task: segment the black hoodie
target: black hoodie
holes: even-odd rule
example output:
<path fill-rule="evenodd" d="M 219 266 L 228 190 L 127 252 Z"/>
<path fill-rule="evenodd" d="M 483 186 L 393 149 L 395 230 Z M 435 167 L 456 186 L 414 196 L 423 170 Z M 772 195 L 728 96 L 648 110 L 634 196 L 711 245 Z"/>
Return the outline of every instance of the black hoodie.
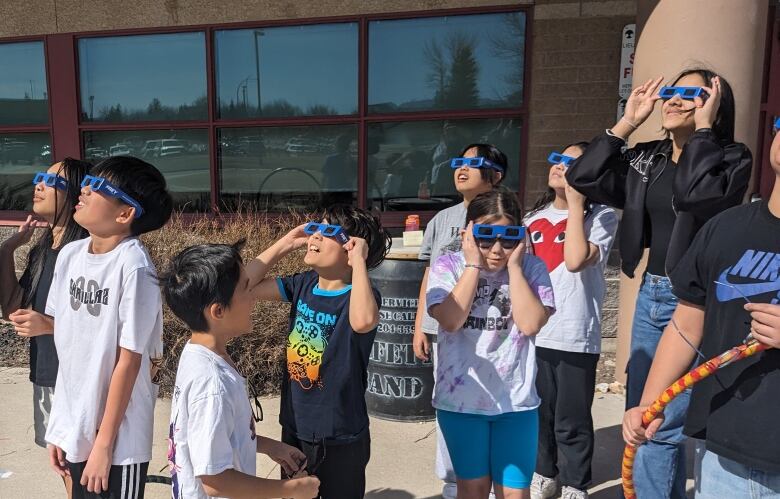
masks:
<path fill-rule="evenodd" d="M 622 271 L 632 278 L 645 248 L 649 246 L 650 234 L 645 202 L 648 187 L 663 171 L 672 155 L 672 141 L 668 139 L 638 144 L 628 149 L 623 139 L 604 133 L 593 140 L 581 156 L 567 169 L 566 178 L 569 184 L 594 202 L 609 205 L 623 210 L 620 227 L 619 250 L 622 262 Z M 738 142 L 722 146 L 710 129 L 701 129 L 692 134 L 678 159 L 673 186 L 673 207 L 676 217 L 665 263 L 667 274 L 672 270 L 685 252 L 699 229 L 708 220 L 725 209 L 741 203 L 751 178 L 752 156 L 747 146 Z"/>

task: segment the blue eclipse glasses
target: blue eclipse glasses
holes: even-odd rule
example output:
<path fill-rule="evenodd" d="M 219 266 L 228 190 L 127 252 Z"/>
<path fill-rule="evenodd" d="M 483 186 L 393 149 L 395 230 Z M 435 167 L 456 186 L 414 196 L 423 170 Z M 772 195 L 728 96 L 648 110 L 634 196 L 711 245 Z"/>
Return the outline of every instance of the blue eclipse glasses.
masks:
<path fill-rule="evenodd" d="M 134 199 L 116 187 L 103 177 L 99 177 L 88 175 L 86 175 L 81 184 L 82 188 L 89 186 L 92 191 L 107 195 L 117 199 L 134 208 L 135 212 L 134 218 L 140 218 L 144 212 L 144 211 L 140 204 Z"/>
<path fill-rule="evenodd" d="M 547 159 L 548 162 L 554 165 L 561 164 L 561 162 L 567 169 L 576 158 L 558 153 L 556 152 L 552 152 Z"/>
<path fill-rule="evenodd" d="M 463 167 L 474 168 L 489 168 L 500 172 L 504 172 L 504 168 L 502 166 L 498 165 L 483 157 L 472 157 L 470 158 L 460 157 L 452 159 L 450 165 L 452 169 L 455 169 Z"/>
<path fill-rule="evenodd" d="M 667 100 L 672 98 L 676 95 L 678 95 L 685 100 L 692 100 L 697 97 L 705 99 L 710 95 L 701 87 L 688 87 L 664 86 L 659 90 L 659 95 L 662 99 Z"/>
<path fill-rule="evenodd" d="M 319 232 L 325 237 L 331 238 L 343 245 L 349 241 L 349 238 L 340 225 L 332 225 L 315 222 L 309 222 L 303 229 L 306 234 L 312 235 Z"/>
<path fill-rule="evenodd" d="M 510 249 L 515 247 L 521 241 L 525 238 L 526 228 L 523 226 L 510 226 L 482 224 L 475 224 L 473 227 L 473 235 L 479 247 L 485 249 L 491 248 L 498 240 L 503 249 Z"/>
<path fill-rule="evenodd" d="M 780 131 L 780 117 L 777 117 L 774 122 L 774 130 L 775 132 Z"/>
<path fill-rule="evenodd" d="M 54 187 L 63 191 L 67 191 L 69 185 L 67 179 L 58 175 L 46 172 L 37 172 L 34 177 L 33 181 L 33 185 L 37 185 L 42 182 L 49 187 Z"/>

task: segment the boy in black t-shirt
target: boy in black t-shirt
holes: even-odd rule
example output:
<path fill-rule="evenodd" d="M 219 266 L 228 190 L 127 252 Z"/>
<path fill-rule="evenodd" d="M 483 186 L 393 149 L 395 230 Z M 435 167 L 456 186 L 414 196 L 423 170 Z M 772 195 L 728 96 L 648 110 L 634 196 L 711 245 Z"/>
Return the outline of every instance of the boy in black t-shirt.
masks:
<path fill-rule="evenodd" d="M 623 434 L 627 443 L 637 445 L 654 436 L 662 420 L 655 420 L 645 431 L 641 426 L 641 417 L 646 408 L 667 387 L 690 368 L 697 354 L 682 338 L 682 334 L 709 359 L 741 343 L 748 335 L 773 348 L 723 368 L 694 386 L 684 432 L 689 436 L 705 442 L 697 450 L 696 498 L 753 497 L 751 490 L 764 497 L 780 497 L 780 427 L 775 423 L 780 410 L 780 332 L 780 138 L 775 127 L 775 137 L 770 150 L 770 162 L 777 178 L 770 199 L 732 208 L 711 219 L 699 232 L 685 255 L 670 275 L 674 294 L 681 300 L 659 344 L 639 407 L 629 410 L 624 417 Z"/>
<path fill-rule="evenodd" d="M 289 335 L 287 341 L 287 375 L 283 379 L 280 418 L 283 442 L 301 449 L 307 457 L 307 472 L 320 478 L 320 497 L 327 499 L 361 499 L 365 491 L 365 471 L 370 455 L 369 423 L 365 399 L 367 384 L 367 365 L 379 318 L 380 295 L 370 282 L 368 272 L 382 262 L 389 248 L 390 239 L 378 220 L 365 211 L 345 205 L 336 205 L 325 209 L 320 221 L 298 226 L 246 266 L 250 280 L 257 284 L 255 292 L 257 299 L 291 302 Z M 284 256 L 301 247 L 306 247 L 304 262 L 314 270 L 277 279 L 265 278 L 269 269 Z"/>

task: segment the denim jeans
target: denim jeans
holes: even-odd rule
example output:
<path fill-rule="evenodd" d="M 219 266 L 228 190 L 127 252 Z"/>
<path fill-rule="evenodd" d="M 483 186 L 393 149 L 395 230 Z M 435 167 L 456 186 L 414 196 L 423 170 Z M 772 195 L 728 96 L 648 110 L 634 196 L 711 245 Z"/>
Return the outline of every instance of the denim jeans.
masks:
<path fill-rule="evenodd" d="M 682 430 L 691 394 L 687 390 L 673 400 L 664 411 L 665 419 L 654 438 L 639 447 L 634 466 L 634 482 L 638 498 L 666 499 L 685 499 L 686 470 L 684 437 Z M 678 301 L 672 293 L 669 278 L 646 274 L 640 289 L 633 321 L 630 354 L 627 370 L 627 409 L 639 405 L 650 368 L 661 336 L 670 319 Z"/>
<path fill-rule="evenodd" d="M 772 473 L 756 469 L 707 451 L 703 442 L 697 442 L 695 466 L 696 470 L 696 499 L 722 499 L 726 498 L 753 499 L 780 499 L 780 473 Z"/>

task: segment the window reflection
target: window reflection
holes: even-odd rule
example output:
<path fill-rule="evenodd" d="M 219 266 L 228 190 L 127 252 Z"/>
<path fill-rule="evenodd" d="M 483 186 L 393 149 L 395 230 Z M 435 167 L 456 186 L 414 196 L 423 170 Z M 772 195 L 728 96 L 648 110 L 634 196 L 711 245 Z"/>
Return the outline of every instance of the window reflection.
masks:
<path fill-rule="evenodd" d="M 208 211 L 210 207 L 210 184 L 208 150 L 208 132 L 204 130 L 141 130 L 139 131 L 116 131 L 86 132 L 84 136 L 85 149 L 84 154 L 85 159 L 96 163 L 108 157 L 128 155 L 141 158 L 157 167 L 164 175 L 173 198 L 175 209 L 187 212 L 199 212 Z"/>
<path fill-rule="evenodd" d="M 43 42 L 8 43 L 0 44 L 0 125 L 42 125 L 48 123 L 48 91 L 45 71 L 44 50 Z"/>
<path fill-rule="evenodd" d="M 358 23 L 343 23 L 271 28 L 216 31 L 215 39 L 218 108 L 221 118 L 273 117 L 313 115 L 357 114 L 358 46 Z"/>
<path fill-rule="evenodd" d="M 48 168 L 52 163 L 50 138 L 48 133 L 23 133 L 19 134 L 0 134 L 0 210 L 21 210 L 28 211 L 32 209 L 33 177 L 34 173 Z"/>
<path fill-rule="evenodd" d="M 357 128 L 353 125 L 325 125 L 321 126 L 265 128 L 226 128 L 219 131 L 219 156 L 221 187 L 221 208 L 227 210 L 252 208 L 267 211 L 313 211 L 324 204 L 356 202 L 357 170 L 356 156 Z"/>
<path fill-rule="evenodd" d="M 519 119 L 485 119 L 481 120 L 455 120 L 416 122 L 380 123 L 370 125 L 368 132 L 368 183 L 369 203 L 374 209 L 394 211 L 426 211 L 439 210 L 461 202 L 461 197 L 455 188 L 450 160 L 458 155 L 467 144 L 480 142 L 494 144 L 508 156 L 508 172 L 503 184 L 513 189 L 518 188 L 521 124 Z"/>
<path fill-rule="evenodd" d="M 105 122 L 203 120 L 207 119 L 205 33 L 177 33 L 169 34 L 85 38 L 78 41 L 79 54 L 81 121 L 101 121 Z"/>
<path fill-rule="evenodd" d="M 521 106 L 523 98 L 523 76 L 526 14 L 520 12 L 510 13 L 454 16 L 382 21 L 374 21 L 369 24 L 369 111 L 375 113 L 445 109 L 478 109 Z"/>

